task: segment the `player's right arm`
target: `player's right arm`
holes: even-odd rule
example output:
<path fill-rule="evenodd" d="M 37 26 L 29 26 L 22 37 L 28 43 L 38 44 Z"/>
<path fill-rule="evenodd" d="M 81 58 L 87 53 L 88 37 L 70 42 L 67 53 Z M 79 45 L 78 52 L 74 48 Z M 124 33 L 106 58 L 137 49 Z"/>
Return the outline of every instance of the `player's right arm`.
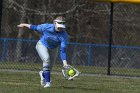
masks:
<path fill-rule="evenodd" d="M 16 26 L 20 28 L 21 28 L 25 27 L 30 28 L 31 24 L 22 23 Z"/>
<path fill-rule="evenodd" d="M 17 26 L 17 27 L 21 28 L 26 27 L 30 29 L 35 31 L 42 32 L 47 28 L 51 26 L 47 25 L 49 24 L 45 24 L 35 25 L 23 23 L 22 23 Z"/>

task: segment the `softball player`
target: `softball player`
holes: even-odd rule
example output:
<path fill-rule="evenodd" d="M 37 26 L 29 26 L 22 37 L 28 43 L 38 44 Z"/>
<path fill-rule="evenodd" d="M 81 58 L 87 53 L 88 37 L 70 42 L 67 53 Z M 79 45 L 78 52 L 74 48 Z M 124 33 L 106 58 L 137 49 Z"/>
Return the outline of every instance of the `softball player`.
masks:
<path fill-rule="evenodd" d="M 65 21 L 64 17 L 61 17 L 61 16 L 54 19 L 53 24 L 45 23 L 46 24 L 35 25 L 23 23 L 19 24 L 18 27 L 23 28 L 21 27 L 26 27 L 32 30 L 34 30 L 42 33 L 42 35 L 40 39 L 37 43 L 36 45 L 36 49 L 39 55 L 43 62 L 43 71 L 40 71 L 39 74 L 41 78 L 41 85 L 42 85 L 45 87 L 43 88 L 48 87 L 52 86 L 51 85 L 50 76 L 50 57 L 48 49 L 52 49 L 55 48 L 60 45 L 61 46 L 60 49 L 60 53 L 63 64 L 63 67 L 67 67 L 68 65 L 66 59 L 66 46 L 68 38 L 67 32 L 65 30 L 66 26 L 65 28 Z"/>

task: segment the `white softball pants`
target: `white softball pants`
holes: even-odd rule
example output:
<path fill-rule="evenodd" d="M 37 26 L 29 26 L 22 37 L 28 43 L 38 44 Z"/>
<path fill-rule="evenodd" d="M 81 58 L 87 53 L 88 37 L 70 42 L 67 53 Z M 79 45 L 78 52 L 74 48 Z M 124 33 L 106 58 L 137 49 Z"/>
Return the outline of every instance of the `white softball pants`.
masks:
<path fill-rule="evenodd" d="M 48 70 L 50 70 L 50 57 L 48 48 L 43 45 L 40 40 L 39 40 L 36 45 L 36 49 L 38 53 L 38 54 L 43 62 L 43 71 Z"/>

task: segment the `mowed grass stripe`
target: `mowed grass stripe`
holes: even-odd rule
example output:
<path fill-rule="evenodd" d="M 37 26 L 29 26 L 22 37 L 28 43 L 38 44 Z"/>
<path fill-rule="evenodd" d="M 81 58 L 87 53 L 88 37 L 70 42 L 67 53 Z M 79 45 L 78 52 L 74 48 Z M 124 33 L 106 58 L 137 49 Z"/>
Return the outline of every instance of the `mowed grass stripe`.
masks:
<path fill-rule="evenodd" d="M 126 78 L 115 78 L 103 76 L 80 76 L 75 79 L 76 80 L 71 81 L 65 80 L 62 75 L 63 74 L 52 74 L 52 87 L 50 88 L 43 88 L 40 84 L 40 78 L 38 74 L 39 73 L 25 72 L 14 72 L 4 71 L 0 71 L 0 93 L 79 93 L 77 92 L 82 93 L 140 93 L 140 79 Z"/>

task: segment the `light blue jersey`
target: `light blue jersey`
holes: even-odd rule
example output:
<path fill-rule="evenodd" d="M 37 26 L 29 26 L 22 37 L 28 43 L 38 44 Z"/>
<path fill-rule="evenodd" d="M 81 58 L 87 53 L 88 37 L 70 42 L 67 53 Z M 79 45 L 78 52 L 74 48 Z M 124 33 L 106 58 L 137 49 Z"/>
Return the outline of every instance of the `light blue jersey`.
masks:
<path fill-rule="evenodd" d="M 31 29 L 42 33 L 42 35 L 40 39 L 40 40 L 44 45 L 45 46 L 52 49 L 55 48 L 60 45 L 61 46 L 60 51 L 61 58 L 62 60 L 66 60 L 66 54 L 65 50 L 68 40 L 68 36 L 66 32 L 66 31 L 57 32 L 55 29 L 55 25 L 54 24 L 50 24 L 46 23 L 47 24 L 35 25 L 31 25 L 30 28 Z"/>

